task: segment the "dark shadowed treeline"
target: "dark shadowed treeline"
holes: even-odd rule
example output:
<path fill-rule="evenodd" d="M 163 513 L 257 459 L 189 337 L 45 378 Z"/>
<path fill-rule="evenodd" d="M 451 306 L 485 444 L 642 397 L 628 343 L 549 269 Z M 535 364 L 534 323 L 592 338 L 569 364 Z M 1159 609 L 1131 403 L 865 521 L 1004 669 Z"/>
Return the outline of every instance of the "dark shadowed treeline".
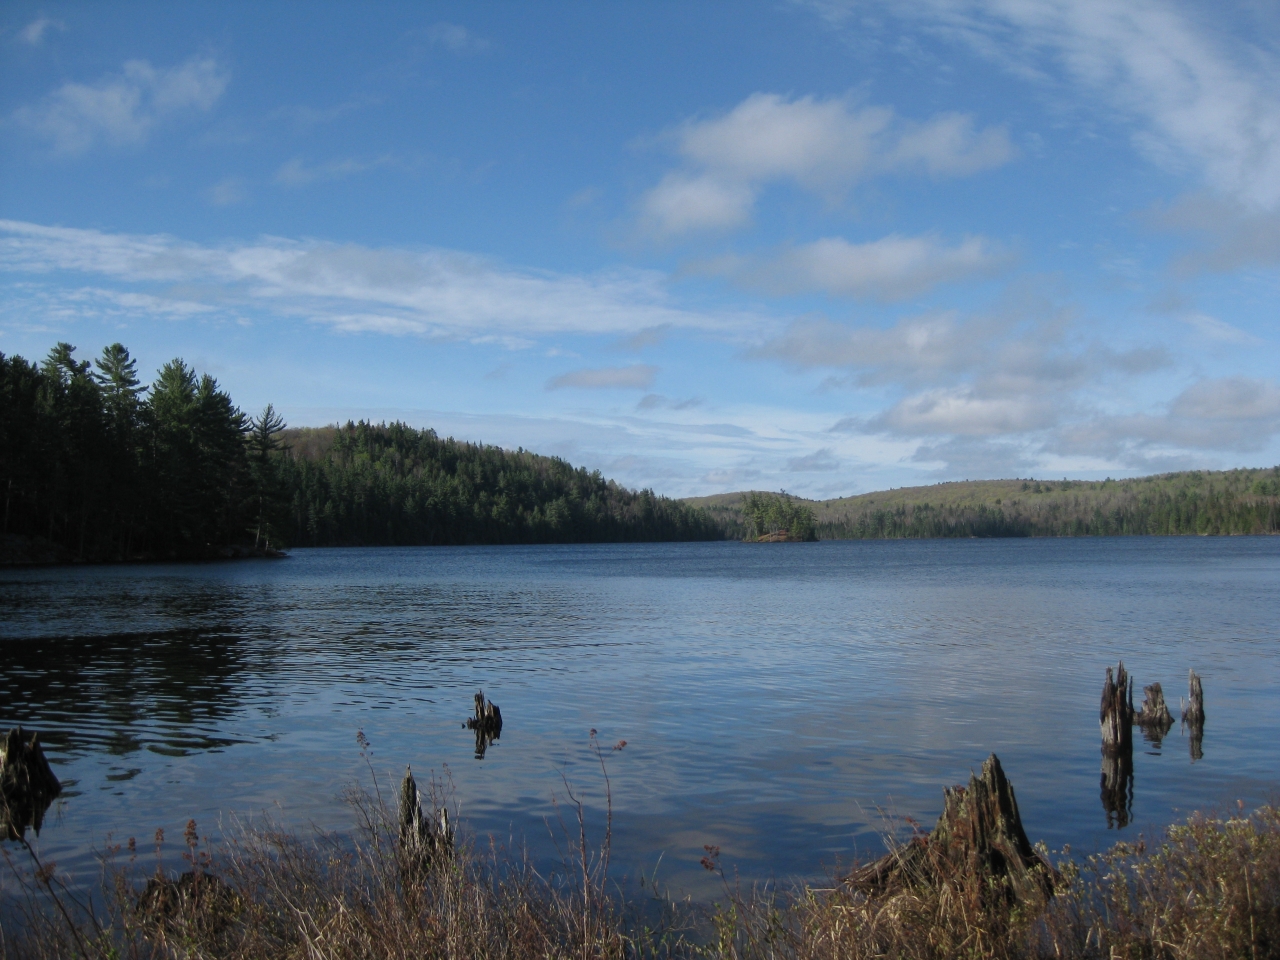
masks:
<path fill-rule="evenodd" d="M 287 545 L 472 544 L 719 539 L 722 530 L 705 512 L 645 491 L 634 492 L 559 459 L 458 442 L 399 424 L 288 431 L 270 406 L 256 419 L 242 413 L 212 377 L 198 374 L 178 358 L 163 366 L 152 385 L 143 386 L 127 349 L 115 343 L 93 362 L 77 360 L 73 346 L 60 342 L 40 365 L 0 354 L 0 562 L 217 557 L 266 552 Z"/>
<path fill-rule="evenodd" d="M 703 511 L 646 491 L 635 492 L 558 458 L 441 438 L 432 430 L 417 430 L 400 423 L 375 425 L 362 422 L 338 427 L 285 431 L 290 452 L 281 465 L 282 485 L 292 493 L 288 510 L 279 518 L 280 529 L 287 541 L 297 545 L 396 545 L 707 540 L 723 538 L 721 528 Z"/>
<path fill-rule="evenodd" d="M 7 559 L 118 559 L 143 556 L 181 557 L 218 555 L 219 548 L 254 540 L 246 531 L 256 521 L 255 496 L 262 483 L 246 434 L 255 423 L 240 411 L 212 377 L 199 375 L 179 359 L 164 365 L 151 387 L 142 386 L 129 353 L 121 344 L 110 345 L 94 363 L 76 360 L 73 346 L 60 342 L 40 365 L 0 354 L 0 493 L 3 497 L 3 532 Z"/>

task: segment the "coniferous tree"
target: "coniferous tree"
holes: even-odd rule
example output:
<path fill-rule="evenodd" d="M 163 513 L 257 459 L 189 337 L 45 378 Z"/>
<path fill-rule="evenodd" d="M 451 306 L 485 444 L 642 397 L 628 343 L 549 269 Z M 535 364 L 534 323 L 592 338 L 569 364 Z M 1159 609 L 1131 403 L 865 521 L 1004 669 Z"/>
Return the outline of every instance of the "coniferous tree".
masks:
<path fill-rule="evenodd" d="M 259 546 L 265 540 L 268 547 L 276 530 L 275 520 L 285 498 L 285 490 L 282 481 L 278 452 L 286 448 L 280 436 L 286 425 L 284 421 L 269 402 L 260 416 L 251 419 L 248 441 L 250 474 L 253 492 L 254 516 L 254 546 Z"/>

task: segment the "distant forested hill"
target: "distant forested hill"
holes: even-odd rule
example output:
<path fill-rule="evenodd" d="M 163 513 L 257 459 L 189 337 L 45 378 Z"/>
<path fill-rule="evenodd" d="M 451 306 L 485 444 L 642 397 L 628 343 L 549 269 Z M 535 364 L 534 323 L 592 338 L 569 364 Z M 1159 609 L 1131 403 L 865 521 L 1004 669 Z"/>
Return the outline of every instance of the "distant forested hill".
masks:
<path fill-rule="evenodd" d="M 631 491 L 559 459 L 459 442 L 397 424 L 286 431 L 270 405 L 258 418 L 245 415 L 215 381 L 176 359 L 165 365 L 150 386 L 143 386 L 127 349 L 115 343 L 92 362 L 77 359 L 73 346 L 60 342 L 40 365 L 0 353 L 0 563 L 157 558 L 193 559 L 267 552 L 287 545 L 404 545 L 720 539 L 722 528 L 703 511 L 646 491 Z"/>
<path fill-rule="evenodd" d="M 1126 480 L 1083 481 L 1061 480 L 1033 480 L 968 481 L 891 490 L 832 500 L 807 502 L 814 512 L 816 533 L 822 539 L 1132 535 L 1223 535 L 1280 533 L 1280 467 L 1223 471 L 1187 471 Z M 748 492 L 689 499 L 684 502 L 707 509 L 732 534 L 744 530 L 741 506 Z"/>
<path fill-rule="evenodd" d="M 374 425 L 362 422 L 327 428 L 287 430 L 280 436 L 289 451 L 281 463 L 281 483 L 290 500 L 277 521 L 286 541 L 295 545 L 456 544 L 707 540 L 724 538 L 721 527 L 704 511 L 646 490 L 635 492 L 558 458 L 441 438 L 432 430 L 417 430 L 402 424 Z"/>

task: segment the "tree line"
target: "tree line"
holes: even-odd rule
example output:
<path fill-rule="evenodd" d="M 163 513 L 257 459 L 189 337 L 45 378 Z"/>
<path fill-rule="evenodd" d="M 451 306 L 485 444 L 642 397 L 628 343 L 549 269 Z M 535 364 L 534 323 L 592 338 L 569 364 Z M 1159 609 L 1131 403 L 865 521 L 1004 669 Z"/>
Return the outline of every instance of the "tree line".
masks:
<path fill-rule="evenodd" d="M 283 488 L 288 491 L 288 504 L 278 515 L 278 528 L 289 542 L 298 545 L 377 545 L 622 542 L 724 539 L 723 530 L 705 511 L 656 494 L 651 490 L 634 491 L 559 458 L 439 437 L 433 429 L 419 430 L 403 424 L 348 423 L 343 426 L 286 432 L 290 453 L 279 461 Z"/>
<path fill-rule="evenodd" d="M 400 424 L 352 424 L 323 431 L 289 431 L 270 405 L 257 417 L 244 414 L 213 378 L 176 359 L 162 366 L 152 384 L 143 386 L 130 351 L 117 342 L 91 362 L 76 359 L 74 346 L 59 342 L 40 364 L 0 353 L 0 492 L 3 496 L 4 556 L 13 559 L 203 558 L 290 545 L 513 543 L 717 539 L 723 534 L 707 513 L 647 491 L 634 492 L 559 459 L 447 439 Z"/>
<path fill-rule="evenodd" d="M 995 497 L 988 503 L 932 503 L 927 500 L 851 510 L 822 517 L 815 527 L 823 539 L 1156 535 L 1239 535 L 1280 533 L 1280 467 L 1263 470 L 1193 471 L 1128 480 L 1043 482 L 1024 481 L 1014 497 Z"/>

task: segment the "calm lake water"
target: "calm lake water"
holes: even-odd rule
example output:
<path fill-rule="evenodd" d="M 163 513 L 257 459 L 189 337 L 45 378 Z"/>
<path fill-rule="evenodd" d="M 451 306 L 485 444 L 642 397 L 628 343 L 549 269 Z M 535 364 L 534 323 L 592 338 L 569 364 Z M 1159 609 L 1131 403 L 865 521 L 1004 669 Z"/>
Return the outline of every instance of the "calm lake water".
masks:
<path fill-rule="evenodd" d="M 472 835 L 527 842 L 536 857 L 552 854 L 547 823 L 568 782 L 587 802 L 591 827 L 602 826 L 603 787 L 588 733 L 606 746 L 613 793 L 615 875 L 654 871 L 674 891 L 709 897 L 716 889 L 698 863 L 706 843 L 745 878 L 819 879 L 835 864 L 882 853 L 881 834 L 911 816 L 931 827 L 945 785 L 963 781 L 994 750 L 1014 785 L 1029 836 L 1080 852 L 1156 831 L 1187 811 L 1275 800 L 1280 772 L 1280 538 L 1127 538 L 1063 540 L 927 541 L 299 550 L 286 560 L 199 565 L 37 569 L 0 572 L 0 728 L 17 723 L 39 730 L 65 788 L 38 840 L 45 857 L 84 871 L 108 836 L 150 838 L 158 826 L 176 840 L 189 816 L 206 832 L 266 812 L 287 825 L 349 831 L 355 820 L 340 794 L 371 777 L 355 737 L 363 729 L 378 776 L 397 780 L 408 762 L 423 781 L 433 772 L 451 777 L 462 818 Z M 1105 667 L 1121 657 L 1140 686 L 1160 680 L 1175 712 L 1190 667 L 1204 678 L 1207 722 L 1199 761 L 1177 725 L 1159 745 L 1136 739 L 1131 823 L 1111 827 L 1100 796 L 1098 706 Z M 480 686 L 502 709 L 506 727 L 481 760 L 463 723 Z"/>

